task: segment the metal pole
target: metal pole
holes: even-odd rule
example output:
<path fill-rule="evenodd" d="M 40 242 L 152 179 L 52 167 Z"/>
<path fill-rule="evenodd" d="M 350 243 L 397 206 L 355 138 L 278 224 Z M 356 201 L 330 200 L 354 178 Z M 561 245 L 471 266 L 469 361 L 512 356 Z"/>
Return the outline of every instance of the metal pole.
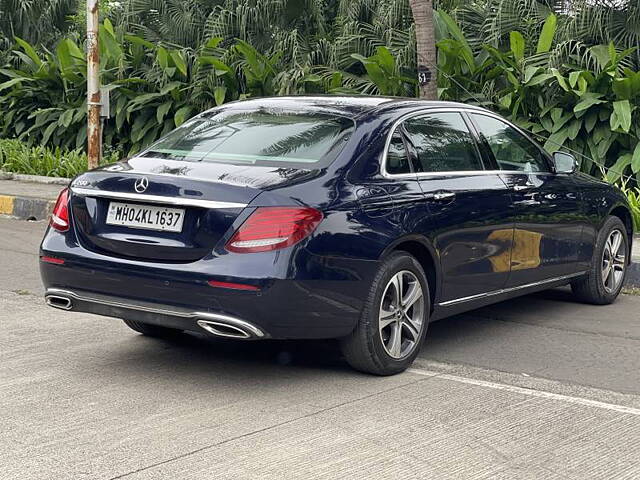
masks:
<path fill-rule="evenodd" d="M 100 164 L 101 158 L 101 128 L 100 124 L 101 106 L 101 97 L 99 72 L 100 68 L 99 57 L 99 42 L 98 38 L 99 20 L 98 0 L 87 0 L 87 96 L 88 118 L 87 130 L 88 142 L 88 165 L 89 169 L 95 168 Z"/>

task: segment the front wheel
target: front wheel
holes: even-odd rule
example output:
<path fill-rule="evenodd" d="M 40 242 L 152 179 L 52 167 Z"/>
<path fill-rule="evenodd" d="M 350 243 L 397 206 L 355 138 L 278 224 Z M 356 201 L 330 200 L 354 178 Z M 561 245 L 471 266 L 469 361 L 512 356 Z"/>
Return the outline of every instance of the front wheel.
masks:
<path fill-rule="evenodd" d="M 628 248 L 628 241 L 626 228 L 618 217 L 609 216 L 598 234 L 591 267 L 587 275 L 571 283 L 573 292 L 578 299 L 587 303 L 602 305 L 613 303 L 622 289 L 626 273 Z"/>
<path fill-rule="evenodd" d="M 427 279 L 419 262 L 412 256 L 403 252 L 394 252 L 382 264 L 373 282 L 371 290 L 357 326 L 350 335 L 341 339 L 341 350 L 347 361 L 355 370 L 378 375 L 391 375 L 404 371 L 411 365 L 418 353 L 426 335 L 430 308 L 430 300 Z"/>

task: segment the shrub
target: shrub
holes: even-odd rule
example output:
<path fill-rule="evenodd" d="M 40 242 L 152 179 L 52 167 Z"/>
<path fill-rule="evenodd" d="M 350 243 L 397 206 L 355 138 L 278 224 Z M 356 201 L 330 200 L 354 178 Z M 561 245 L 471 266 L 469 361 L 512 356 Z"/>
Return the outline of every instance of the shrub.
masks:
<path fill-rule="evenodd" d="M 634 227 L 634 232 L 640 232 L 640 188 L 633 188 L 628 186 L 626 182 L 622 181 L 618 183 L 620 187 L 627 197 L 631 211 Z"/>
<path fill-rule="evenodd" d="M 67 150 L 60 147 L 50 148 L 39 146 L 32 147 L 19 140 L 5 139 L 0 141 L 0 170 L 15 173 L 70 178 L 75 176 L 87 170 L 87 155 L 81 150 Z M 117 161 L 117 154 L 109 154 L 104 160 L 105 164 Z"/>

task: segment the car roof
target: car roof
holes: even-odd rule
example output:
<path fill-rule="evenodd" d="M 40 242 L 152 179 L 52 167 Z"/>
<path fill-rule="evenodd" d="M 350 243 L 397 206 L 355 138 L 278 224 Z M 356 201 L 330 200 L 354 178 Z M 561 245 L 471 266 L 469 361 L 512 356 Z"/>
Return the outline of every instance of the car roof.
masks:
<path fill-rule="evenodd" d="M 456 102 L 442 101 L 431 101 L 412 98 L 384 96 L 350 95 L 301 95 L 299 96 L 263 97 L 227 103 L 223 107 L 232 108 L 256 108 L 260 107 L 283 108 L 295 110 L 303 110 L 307 108 L 317 109 L 354 118 L 377 112 L 382 113 L 391 113 L 395 110 L 402 110 L 410 108 L 441 108 L 445 107 L 456 108 L 476 108 L 483 111 L 480 107 Z"/>

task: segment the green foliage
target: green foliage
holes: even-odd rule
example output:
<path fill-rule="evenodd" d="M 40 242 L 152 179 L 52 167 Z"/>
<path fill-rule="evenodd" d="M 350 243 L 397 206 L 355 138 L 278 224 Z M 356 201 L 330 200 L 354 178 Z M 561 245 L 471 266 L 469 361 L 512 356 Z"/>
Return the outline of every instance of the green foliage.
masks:
<path fill-rule="evenodd" d="M 400 68 L 390 51 L 385 46 L 380 46 L 376 48 L 376 53 L 366 58 L 363 55 L 355 54 L 350 55 L 357 60 L 365 67 L 367 78 L 362 78 L 360 86 L 370 84 L 369 90 L 375 90 L 375 94 L 395 96 L 404 96 L 414 93 L 412 87 L 410 91 L 408 87 L 417 83 L 414 79 L 403 74 L 400 70 Z M 328 89 L 332 92 L 357 93 L 356 89 L 341 88 Z"/>
<path fill-rule="evenodd" d="M 517 31 L 511 32 L 508 48 L 499 48 L 486 44 L 480 45 L 476 51 L 470 52 L 470 42 L 461 37 L 461 31 L 449 16 L 440 11 L 440 17 L 447 29 L 447 37 L 438 43 L 441 54 L 439 61 L 441 98 L 480 104 L 502 113 L 537 136 L 549 152 L 568 148 L 579 154 L 583 160 L 580 168 L 592 174 L 598 174 L 602 165 L 609 167 L 605 177 L 612 182 L 624 175 L 640 174 L 640 74 L 623 65 L 633 50 L 618 51 L 612 44 L 592 46 L 585 52 L 595 60 L 594 69 L 589 69 L 570 64 L 554 67 L 549 53 L 552 49 L 557 21 L 553 13 L 544 22 L 539 38 L 527 39 Z M 595 159 L 595 164 L 588 159 Z"/>
<path fill-rule="evenodd" d="M 102 0 L 103 23 L 100 29 L 102 81 L 111 92 L 112 117 L 105 122 L 105 144 L 125 155 L 133 154 L 201 110 L 251 96 L 315 93 L 353 93 L 416 96 L 415 29 L 408 0 L 119 0 Z M 435 28 L 438 40 L 438 83 L 440 99 L 476 103 L 500 112 L 539 136 L 549 151 L 569 147 L 584 156 L 581 169 L 598 175 L 600 168 L 588 161 L 589 157 L 608 167 L 607 179 L 614 181 L 622 174 L 640 176 L 640 73 L 640 2 L 572 0 L 569 14 L 565 2 L 545 0 L 436 0 Z M 0 136 L 72 150 L 84 146 L 86 135 L 86 64 L 84 58 L 84 2 L 75 0 L 0 1 Z"/>
<path fill-rule="evenodd" d="M 629 187 L 625 181 L 620 181 L 618 185 L 627 197 L 631 211 L 634 227 L 634 231 L 636 232 L 640 231 L 640 188 Z"/>
<path fill-rule="evenodd" d="M 81 149 L 66 150 L 59 147 L 51 148 L 40 146 L 32 147 L 18 140 L 2 139 L 0 143 L 0 170 L 15 173 L 56 177 L 71 178 L 87 170 L 87 156 Z M 118 157 L 116 153 L 112 153 L 104 157 L 105 164 L 117 161 Z"/>
<path fill-rule="evenodd" d="M 209 41 L 195 52 L 152 44 L 139 37 L 117 33 L 107 19 L 100 29 L 102 81 L 110 92 L 113 117 L 104 124 L 104 143 L 130 155 L 179 125 L 195 113 L 230 99 L 238 99 L 240 87 L 234 70 L 223 62 L 214 41 Z M 0 109 L 8 113 L 0 118 L 0 137 L 21 139 L 30 143 L 58 146 L 68 149 L 82 148 L 86 141 L 86 62 L 81 46 L 67 37 L 59 42 L 54 52 L 43 49 L 39 52 L 27 42 L 17 39 L 16 58 L 20 60 L 19 67 L 0 69 Z M 255 89 L 262 79 L 258 78 L 250 86 Z M 244 50 L 237 55 L 239 59 L 245 58 Z"/>
<path fill-rule="evenodd" d="M 0 0 L 0 50 L 10 47 L 15 36 L 23 38 L 32 43 L 52 43 L 66 33 L 73 29 L 73 23 L 69 17 L 78 9 L 78 0 Z"/>

